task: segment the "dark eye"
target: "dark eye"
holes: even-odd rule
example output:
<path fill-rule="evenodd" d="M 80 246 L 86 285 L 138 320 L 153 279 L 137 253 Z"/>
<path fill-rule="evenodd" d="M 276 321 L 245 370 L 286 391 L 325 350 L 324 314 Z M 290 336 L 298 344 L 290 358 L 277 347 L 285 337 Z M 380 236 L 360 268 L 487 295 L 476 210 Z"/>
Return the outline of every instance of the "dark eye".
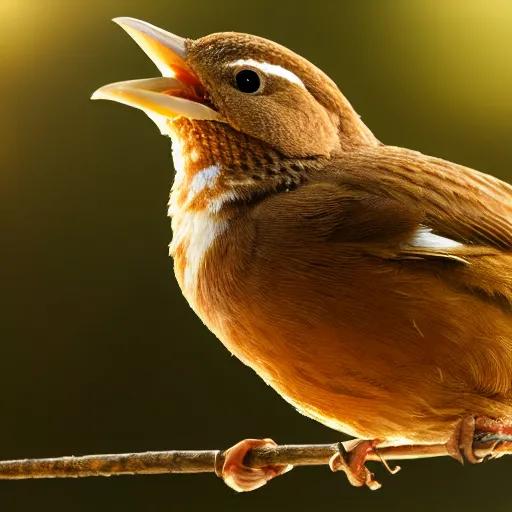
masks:
<path fill-rule="evenodd" d="M 255 70 L 245 69 L 238 72 L 235 77 L 237 89 L 244 93 L 254 93 L 258 91 L 261 86 L 261 81 L 259 76 Z"/>

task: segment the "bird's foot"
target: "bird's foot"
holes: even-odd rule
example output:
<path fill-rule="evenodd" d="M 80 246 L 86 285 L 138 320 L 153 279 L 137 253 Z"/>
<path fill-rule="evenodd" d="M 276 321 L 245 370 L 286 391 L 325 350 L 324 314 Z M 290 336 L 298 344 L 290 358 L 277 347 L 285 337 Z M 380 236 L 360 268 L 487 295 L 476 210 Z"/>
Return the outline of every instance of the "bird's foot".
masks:
<path fill-rule="evenodd" d="M 248 492 L 260 488 L 270 480 L 291 470 L 293 465 L 272 465 L 256 468 L 250 467 L 244 464 L 244 460 L 249 452 L 254 448 L 270 445 L 276 446 L 276 443 L 270 439 L 246 439 L 238 443 L 224 452 L 223 462 L 220 467 L 216 467 L 216 474 L 230 487 L 238 492 Z"/>
<path fill-rule="evenodd" d="M 338 452 L 330 460 L 329 465 L 332 471 L 344 471 L 350 483 L 354 486 L 359 487 L 366 486 L 373 490 L 378 490 L 382 485 L 374 479 L 374 474 L 366 467 L 365 463 L 370 455 L 375 455 L 379 457 L 387 469 L 393 474 L 397 472 L 400 468 L 398 466 L 392 470 L 380 456 L 376 448 L 376 446 L 382 441 L 378 440 L 358 440 L 354 448 L 349 451 L 346 450 L 342 443 L 338 443 Z"/>
<path fill-rule="evenodd" d="M 503 442 L 512 442 L 512 420 L 508 419 L 501 419 L 497 420 L 486 417 L 477 417 L 469 416 L 461 420 L 456 427 L 454 432 L 449 440 L 446 444 L 446 448 L 451 456 L 462 463 L 465 459 L 471 463 L 480 463 L 487 457 L 492 457 L 494 448 L 499 444 Z M 477 456 L 474 451 L 475 444 L 491 444 L 487 454 L 483 457 Z"/>

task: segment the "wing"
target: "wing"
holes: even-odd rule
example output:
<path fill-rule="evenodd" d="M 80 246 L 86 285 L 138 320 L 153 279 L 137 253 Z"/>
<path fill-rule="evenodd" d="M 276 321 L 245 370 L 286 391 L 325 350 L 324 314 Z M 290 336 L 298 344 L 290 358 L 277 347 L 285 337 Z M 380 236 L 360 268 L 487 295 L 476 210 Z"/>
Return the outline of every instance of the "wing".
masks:
<path fill-rule="evenodd" d="M 432 272 L 458 289 L 478 296 L 509 311 L 512 307 L 512 187 L 494 178 L 461 166 L 406 150 L 388 147 L 344 157 L 313 175 L 311 182 L 290 194 L 279 194 L 268 200 L 265 210 L 268 223 L 278 221 L 286 229 L 295 231 L 292 240 L 306 244 L 315 239 L 340 244 L 343 248 L 352 247 L 360 253 L 415 267 L 419 270 Z M 274 237 L 277 229 L 274 223 L 272 230 Z M 282 239 L 288 239 L 287 234 L 283 232 Z"/>
<path fill-rule="evenodd" d="M 376 153 L 369 152 L 348 167 L 341 167 L 335 173 L 339 189 L 356 191 L 399 203 L 404 209 L 417 211 L 422 219 L 412 239 L 404 238 L 397 258 L 430 258 L 430 269 L 454 287 L 477 296 L 500 307 L 508 312 L 512 311 L 512 187 L 494 177 L 439 159 L 402 149 L 389 147 Z M 451 260 L 452 264 L 445 265 L 447 260 Z M 457 261 L 465 263 L 457 265 Z M 444 258 L 445 264 L 440 264 Z"/>
<path fill-rule="evenodd" d="M 386 147 L 382 149 L 360 153 L 357 158 L 344 159 L 333 173 L 338 185 L 344 189 L 362 192 L 379 197 L 386 197 L 412 208 L 421 210 L 422 222 L 437 235 L 468 245 L 486 246 L 506 250 L 512 249 L 512 187 L 494 177 L 442 160 L 399 148 Z"/>

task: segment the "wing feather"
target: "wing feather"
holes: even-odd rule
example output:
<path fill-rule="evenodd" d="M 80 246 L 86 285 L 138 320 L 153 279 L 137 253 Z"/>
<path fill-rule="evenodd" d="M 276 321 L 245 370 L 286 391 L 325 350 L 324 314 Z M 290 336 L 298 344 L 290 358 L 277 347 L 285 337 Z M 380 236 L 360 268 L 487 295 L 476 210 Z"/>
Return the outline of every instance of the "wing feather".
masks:
<path fill-rule="evenodd" d="M 512 250 L 512 187 L 496 178 L 471 169 L 405 149 L 385 147 L 378 150 L 372 150 L 341 160 L 335 172 L 340 187 L 362 191 L 382 197 L 387 197 L 421 210 L 424 216 L 423 222 L 424 226 L 430 228 L 434 234 L 466 244 L 474 244 L 494 247 L 504 250 Z"/>

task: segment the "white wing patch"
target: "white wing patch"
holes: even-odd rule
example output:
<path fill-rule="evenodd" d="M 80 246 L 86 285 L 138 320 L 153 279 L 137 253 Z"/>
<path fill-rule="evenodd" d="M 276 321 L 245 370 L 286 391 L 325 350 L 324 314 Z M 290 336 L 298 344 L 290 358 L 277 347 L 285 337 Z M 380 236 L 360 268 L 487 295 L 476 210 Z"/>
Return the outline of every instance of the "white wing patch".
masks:
<path fill-rule="evenodd" d="M 450 249 L 463 246 L 462 243 L 432 233 L 430 228 L 419 227 L 409 244 L 414 247 L 418 247 L 430 249 Z"/>
<path fill-rule="evenodd" d="M 241 59 L 236 61 L 229 64 L 230 67 L 247 66 L 253 67 L 267 74 L 278 76 L 298 85 L 305 88 L 304 84 L 300 78 L 292 72 L 278 65 L 271 64 L 266 62 L 262 62 L 256 61 L 252 59 Z"/>

